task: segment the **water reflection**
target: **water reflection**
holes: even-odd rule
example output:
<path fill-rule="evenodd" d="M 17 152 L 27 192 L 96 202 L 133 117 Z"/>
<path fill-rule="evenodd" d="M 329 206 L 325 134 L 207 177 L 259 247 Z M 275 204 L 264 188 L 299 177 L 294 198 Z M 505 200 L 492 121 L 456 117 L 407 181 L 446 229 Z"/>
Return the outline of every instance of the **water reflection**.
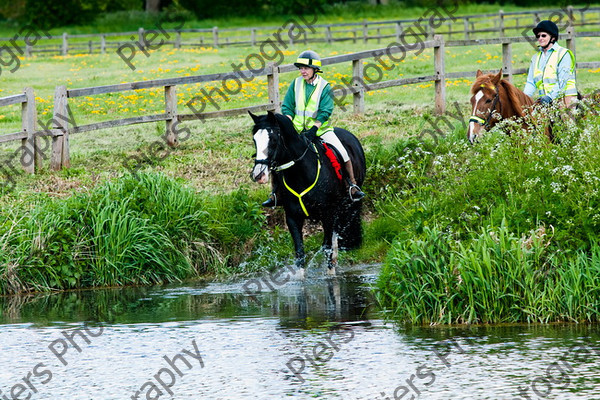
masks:
<path fill-rule="evenodd" d="M 348 274 L 340 277 L 310 278 L 304 281 L 291 281 L 274 291 L 262 292 L 256 296 L 250 296 L 242 290 L 242 282 L 221 283 L 217 282 L 196 283 L 189 285 L 174 285 L 150 288 L 144 287 L 80 291 L 39 295 L 0 297 L 0 324 L 31 323 L 37 326 L 43 326 L 86 321 L 108 322 L 112 324 L 153 323 L 193 320 L 205 318 L 266 317 L 280 317 L 282 327 L 310 329 L 328 322 L 339 322 L 366 319 L 373 302 L 368 288 L 365 284 L 365 276 Z"/>
<path fill-rule="evenodd" d="M 128 398 L 163 365 L 163 356 L 179 354 L 196 339 L 205 364 L 178 380 L 173 389 L 177 399 L 231 399 L 236 398 L 281 399 L 285 397 L 336 399 L 392 399 L 407 390 L 403 398 L 446 399 L 519 399 L 519 390 L 526 390 L 531 399 L 537 398 L 534 389 L 551 399 L 593 399 L 600 386 L 599 326 L 578 324 L 427 327 L 386 324 L 374 308 L 370 287 L 377 275 L 377 267 L 364 267 L 343 271 L 333 279 L 315 272 L 304 281 L 292 281 L 252 297 L 243 291 L 244 281 L 192 283 L 150 288 L 134 288 L 79 291 L 57 294 L 0 298 L 0 363 L 12 367 L 0 369 L 0 390 L 5 394 L 41 361 L 56 376 L 31 399 L 101 399 Z M 72 349 L 64 356 L 70 365 L 60 364 L 48 349 L 50 343 L 79 327 L 83 321 L 100 321 L 106 331 L 89 343 L 81 343 L 81 353 Z M 570 384 L 531 385 L 561 358 L 573 368 L 565 376 Z M 572 346 L 583 343 L 590 347 L 590 355 L 576 357 L 567 352 Z M 330 349 L 325 361 L 313 362 L 313 354 L 324 342 Z M 336 329 L 349 335 L 335 336 Z"/>

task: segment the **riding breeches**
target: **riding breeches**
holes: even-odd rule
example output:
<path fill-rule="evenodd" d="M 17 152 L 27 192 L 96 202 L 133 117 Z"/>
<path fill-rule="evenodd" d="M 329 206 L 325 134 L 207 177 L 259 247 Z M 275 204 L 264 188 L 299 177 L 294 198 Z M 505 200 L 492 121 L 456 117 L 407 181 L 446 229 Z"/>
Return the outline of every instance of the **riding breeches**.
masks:
<path fill-rule="evenodd" d="M 325 142 L 334 146 L 339 152 L 342 157 L 343 161 L 345 162 L 349 161 L 349 156 L 347 151 L 337 136 L 333 131 L 329 131 L 320 136 Z"/>

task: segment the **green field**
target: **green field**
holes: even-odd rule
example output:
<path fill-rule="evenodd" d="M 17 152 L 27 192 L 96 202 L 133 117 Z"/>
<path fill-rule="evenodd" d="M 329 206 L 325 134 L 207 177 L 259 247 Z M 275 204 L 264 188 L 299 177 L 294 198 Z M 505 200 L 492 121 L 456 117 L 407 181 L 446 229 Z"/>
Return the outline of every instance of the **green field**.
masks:
<path fill-rule="evenodd" d="M 540 138 L 527 139 L 514 132 L 510 139 L 498 130 L 473 147 L 468 144 L 464 127 L 468 120 L 470 79 L 447 80 L 447 106 L 454 112 L 457 103 L 462 120 L 449 118 L 454 127 L 443 127 L 445 138 L 419 137 L 435 121 L 433 82 L 368 92 L 365 115 L 353 115 L 351 104 L 334 112 L 334 125 L 349 129 L 361 139 L 367 155 L 368 173 L 365 224 L 366 242 L 362 249 L 345 255 L 341 262 L 385 262 L 378 297 L 402 320 L 424 323 L 598 320 L 598 298 L 597 189 L 600 166 L 596 161 L 599 120 L 590 113 L 576 123 L 558 125 L 559 145 L 549 145 Z M 291 242 L 284 227 L 281 210 L 263 212 L 258 206 L 270 189 L 253 184 L 248 177 L 252 162 L 251 118 L 244 116 L 184 123 L 193 134 L 163 160 L 154 158 L 144 161 L 139 181 L 131 178 L 123 163 L 130 157 L 146 154 L 150 145 L 164 133 L 164 123 L 152 123 L 71 135 L 71 169 L 55 172 L 45 169 L 34 176 L 18 175 L 15 190 L 3 190 L 0 202 L 4 211 L 0 219 L 0 293 L 96 286 L 156 283 L 216 274 L 225 275 L 277 267 L 291 258 Z M 242 62 L 256 49 L 242 47 L 175 49 L 165 47 L 134 59 L 136 70 L 132 71 L 116 53 L 26 58 L 15 73 L 1 73 L 0 97 L 19 93 L 25 86 L 35 88 L 39 120 L 46 121 L 52 116 L 54 88 L 59 85 L 75 88 L 230 71 L 230 64 Z M 164 112 L 164 93 L 161 88 L 69 99 L 77 125 Z M 501 69 L 501 46 L 446 47 L 446 72 Z M 384 80 L 433 74 L 433 50 L 407 57 L 384 74 Z M 241 93 L 217 104 L 220 110 L 266 103 L 266 79 L 258 78 L 244 84 Z M 317 44 L 310 47 L 326 57 L 386 46 L 385 42 Z M 20 106 L 9 106 L 0 110 L 0 133 L 20 131 Z M 188 113 L 186 103 L 203 89 L 212 90 L 218 83 L 177 86 L 179 113 Z M 600 38 L 577 39 L 577 61 L 597 61 Z M 586 94 L 596 89 L 600 70 L 580 70 L 577 75 L 579 90 Z M 324 77 L 334 85 L 351 76 L 351 63 L 324 67 Z M 513 45 L 514 68 L 527 67 L 534 50 L 527 43 Z M 491 287 L 490 281 L 510 282 L 510 278 L 529 281 L 529 286 L 511 291 L 504 287 Z M 466 291 L 463 281 L 470 279 L 482 285 L 483 300 Z M 0 159 L 5 161 L 20 147 L 18 142 L 0 145 Z M 305 45 L 290 45 L 284 51 L 285 63 L 292 63 Z M 297 73 L 284 73 L 280 78 L 281 96 Z M 495 252 L 485 238 L 496 235 L 507 238 Z M 318 234 L 308 238 L 308 249 L 315 252 L 321 242 Z M 529 237 L 536 251 L 519 253 Z M 548 286 L 552 282 L 564 281 L 572 275 L 573 284 Z M 514 83 L 523 88 L 525 76 L 515 76 Z M 500 7 L 471 7 L 488 13 Z M 227 21 L 217 25 L 236 26 L 240 21 Z M 520 264 L 532 266 L 529 271 L 519 271 Z M 587 280 L 577 279 L 580 269 Z M 267 25 L 277 25 L 277 21 L 262 21 Z M 546 236 L 535 236 L 542 227 Z M 416 287 L 402 286 L 410 280 Z"/>

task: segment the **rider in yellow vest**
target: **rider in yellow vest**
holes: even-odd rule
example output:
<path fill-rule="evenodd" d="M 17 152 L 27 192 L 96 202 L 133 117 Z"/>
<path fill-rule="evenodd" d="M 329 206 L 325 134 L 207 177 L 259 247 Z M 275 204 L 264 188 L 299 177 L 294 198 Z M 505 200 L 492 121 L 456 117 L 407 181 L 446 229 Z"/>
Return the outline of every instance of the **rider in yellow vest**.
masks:
<path fill-rule="evenodd" d="M 559 30 L 555 23 L 548 20 L 543 20 L 533 30 L 541 50 L 532 57 L 524 92 L 531 97 L 535 95 L 539 96 L 537 102 L 544 104 L 549 104 L 556 100 L 564 101 L 565 106 L 569 106 L 577 96 L 577 92 L 575 76 L 575 58 L 572 52 L 556 43 L 559 35 Z"/>
<path fill-rule="evenodd" d="M 282 103 L 282 113 L 292 120 L 294 126 L 298 133 L 305 135 L 310 141 L 314 141 L 316 137 L 320 137 L 323 141 L 334 146 L 341 154 L 350 183 L 349 182 L 350 200 L 357 201 L 366 196 L 357 185 L 354 176 L 352 164 L 348 154 L 329 122 L 330 117 L 333 111 L 334 104 L 331 92 L 331 85 L 316 73 L 321 72 L 321 59 L 316 52 L 309 50 L 301 53 L 294 65 L 299 68 L 300 75 L 289 88 Z M 274 194 L 277 188 L 273 188 L 273 192 L 269 199 L 262 204 L 266 207 L 272 207 L 276 205 L 276 200 Z"/>

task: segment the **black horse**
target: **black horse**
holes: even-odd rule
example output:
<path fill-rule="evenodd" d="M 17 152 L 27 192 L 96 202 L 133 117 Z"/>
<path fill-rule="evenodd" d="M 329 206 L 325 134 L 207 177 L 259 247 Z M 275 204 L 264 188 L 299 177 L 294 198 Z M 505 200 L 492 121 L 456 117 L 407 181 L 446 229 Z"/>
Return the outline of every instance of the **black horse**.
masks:
<path fill-rule="evenodd" d="M 327 257 L 328 273 L 335 274 L 335 265 L 337 261 L 337 246 L 344 249 L 358 248 L 362 241 L 361 216 L 362 202 L 352 202 L 349 196 L 344 168 L 339 171 L 343 176 L 340 180 L 322 145 L 309 142 L 304 136 L 297 133 L 290 119 L 280 114 L 269 113 L 260 117 L 250 113 L 254 121 L 253 136 L 256 148 L 255 164 L 251 176 L 254 181 L 262 184 L 267 183 L 271 171 L 279 189 L 278 204 L 283 204 L 287 225 L 295 245 L 296 266 L 303 269 L 305 265 L 305 254 L 302 233 L 303 226 L 306 219 L 321 221 L 324 232 L 323 248 Z M 334 131 L 347 150 L 353 165 L 356 182 L 360 187 L 363 183 L 366 171 L 366 163 L 363 149 L 357 138 L 346 130 L 335 127 Z"/>

